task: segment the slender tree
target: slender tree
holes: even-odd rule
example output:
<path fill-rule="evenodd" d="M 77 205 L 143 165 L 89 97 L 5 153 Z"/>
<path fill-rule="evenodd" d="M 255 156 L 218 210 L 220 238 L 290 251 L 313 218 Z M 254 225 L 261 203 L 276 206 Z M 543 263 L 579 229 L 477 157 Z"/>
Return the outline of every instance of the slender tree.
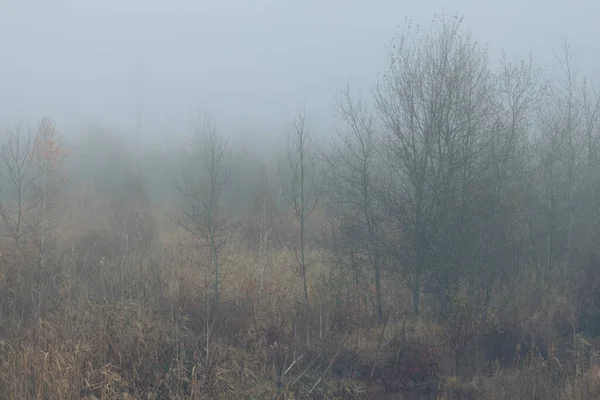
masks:
<path fill-rule="evenodd" d="M 477 205 L 474 209 L 481 221 L 480 239 L 482 243 L 478 266 L 470 273 L 471 294 L 479 287 L 482 298 L 478 300 L 487 305 L 491 300 L 492 290 L 499 279 L 508 282 L 519 277 L 521 243 L 530 241 L 532 236 L 528 234 L 528 228 L 523 225 L 522 220 L 531 222 L 530 201 L 530 188 L 534 186 L 530 179 L 532 170 L 530 163 L 531 155 L 530 143 L 537 111 L 540 103 L 547 91 L 547 83 L 541 70 L 536 68 L 532 58 L 516 62 L 510 61 L 504 56 L 499 70 L 495 73 L 493 123 L 490 127 L 491 134 L 489 144 L 486 151 L 488 161 L 482 166 L 481 185 Z M 535 254 L 530 254 L 533 260 L 537 259 Z"/>
<path fill-rule="evenodd" d="M 584 166 L 586 162 L 586 144 L 587 140 L 585 132 L 583 106 L 579 86 L 577 69 L 573 61 L 573 50 L 565 40 L 563 44 L 562 55 L 557 55 L 560 69 L 553 77 L 549 91 L 549 95 L 545 98 L 538 114 L 536 135 L 533 139 L 534 147 L 535 170 L 537 209 L 537 223 L 534 227 L 534 237 L 538 236 L 542 239 L 535 248 L 538 254 L 544 255 L 538 260 L 538 284 L 545 274 L 551 273 L 561 265 L 560 273 L 564 282 L 565 274 L 572 261 L 573 249 L 573 235 L 575 224 L 575 195 L 577 186 L 581 179 Z"/>
<path fill-rule="evenodd" d="M 377 149 L 379 143 L 375 127 L 375 116 L 367 110 L 366 106 L 360 97 L 355 102 L 352 98 L 349 85 L 344 90 L 340 91 L 335 108 L 338 118 L 345 122 L 347 130 L 337 130 L 337 139 L 333 144 L 333 154 L 325 157 L 332 173 L 329 180 L 333 187 L 332 199 L 336 216 L 347 228 L 342 234 L 357 236 L 353 242 L 354 260 L 364 258 L 371 274 L 375 293 L 377 321 L 383 323 L 383 311 L 381 285 L 382 261 L 380 234 L 382 217 L 380 204 L 377 200 L 376 173 L 379 159 Z"/>
<path fill-rule="evenodd" d="M 283 194 L 293 209 L 295 217 L 300 227 L 300 242 L 299 251 L 296 251 L 296 264 L 303 281 L 304 303 L 304 312 L 306 320 L 306 336 L 307 346 L 310 346 L 309 320 L 310 312 L 307 276 L 309 264 L 306 257 L 306 223 L 319 201 L 323 187 L 322 180 L 316 166 L 316 155 L 312 148 L 308 133 L 305 114 L 300 111 L 294 121 L 293 130 L 288 137 L 287 155 L 288 171 L 287 179 L 283 180 Z"/>
<path fill-rule="evenodd" d="M 38 129 L 34 144 L 33 155 L 38 171 L 38 179 L 35 185 L 38 198 L 37 202 L 39 209 L 39 242 L 40 264 L 44 266 L 47 253 L 48 242 L 51 231 L 62 208 L 58 202 L 58 198 L 60 195 L 60 185 L 64 182 L 65 176 L 62 172 L 62 165 L 68 154 L 61 143 L 59 132 L 54 122 L 48 118 L 42 118 L 38 123 Z"/>
<path fill-rule="evenodd" d="M 269 176 L 266 168 L 262 165 L 260 175 L 260 187 L 257 194 L 258 212 L 259 238 L 258 251 L 259 267 L 257 287 L 257 309 L 261 306 L 262 291 L 269 261 L 269 250 L 273 228 L 276 216 L 275 206 L 269 194 Z"/>
<path fill-rule="evenodd" d="M 178 220 L 180 226 L 186 230 L 199 244 L 208 250 L 209 256 L 209 265 L 214 277 L 215 312 L 219 309 L 220 299 L 220 263 L 222 250 L 234 226 L 229 208 L 224 207 L 223 195 L 229 181 L 230 174 L 227 162 L 227 141 L 217 134 L 216 125 L 212 119 L 198 112 L 192 123 L 192 130 L 189 142 L 190 150 L 188 164 L 181 179 L 177 184 L 178 190 L 183 198 L 182 215 Z"/>
<path fill-rule="evenodd" d="M 31 236 L 36 229 L 35 220 L 32 215 L 36 205 L 32 198 L 32 192 L 39 173 L 34 164 L 33 152 L 35 139 L 30 130 L 24 135 L 21 131 L 21 124 L 13 130 L 8 131 L 7 140 L 2 146 L 2 158 L 4 166 L 1 173 L 7 185 L 8 193 L 4 193 L 3 200 L 0 206 L 0 215 L 4 226 L 5 234 L 13 240 L 16 250 L 20 251 L 23 240 Z"/>

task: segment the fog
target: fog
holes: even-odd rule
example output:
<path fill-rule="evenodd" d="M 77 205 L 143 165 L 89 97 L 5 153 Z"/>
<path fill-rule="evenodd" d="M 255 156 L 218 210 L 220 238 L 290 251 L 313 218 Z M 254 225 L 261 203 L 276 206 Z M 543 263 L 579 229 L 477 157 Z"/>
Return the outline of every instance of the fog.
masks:
<path fill-rule="evenodd" d="M 362 399 L 395 398 L 543 399 L 560 400 L 600 398 L 600 99 L 599 1 L 501 1 L 299 0 L 144 1 L 140 0 L 0 0 L 0 360 L 0 392 L 11 398 L 268 398 Z"/>
<path fill-rule="evenodd" d="M 93 122 L 118 130 L 123 134 L 135 132 L 138 94 L 144 143 L 161 145 L 187 129 L 191 112 L 198 106 L 211 110 L 222 129 L 244 136 L 269 137 L 280 135 L 299 105 L 304 105 L 315 133 L 328 135 L 336 122 L 331 114 L 331 104 L 336 91 L 349 79 L 353 85 L 369 90 L 387 65 L 387 46 L 408 14 L 417 23 L 428 23 L 433 13 L 441 11 L 444 3 L 439 1 L 406 2 L 387 0 L 276 1 L 272 0 L 176 1 L 21 1 L 1 0 L 0 5 L 0 126 L 4 128 L 21 120 L 34 120 L 44 115 L 52 117 L 66 134 L 77 134 Z M 481 42 L 489 42 L 492 61 L 504 51 L 524 58 L 532 50 L 539 65 L 552 61 L 552 49 L 565 34 L 578 47 L 579 57 L 594 65 L 600 51 L 596 28 L 600 5 L 592 0 L 562 1 L 491 1 L 461 0 L 445 6 L 448 13 L 457 10 L 466 15 L 465 24 Z"/>

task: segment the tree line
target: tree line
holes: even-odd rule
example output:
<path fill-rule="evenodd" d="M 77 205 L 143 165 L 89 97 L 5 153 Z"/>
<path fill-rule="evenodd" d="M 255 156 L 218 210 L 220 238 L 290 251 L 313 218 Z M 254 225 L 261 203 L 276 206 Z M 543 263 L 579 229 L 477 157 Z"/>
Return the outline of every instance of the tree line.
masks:
<path fill-rule="evenodd" d="M 261 161 L 252 195 L 236 196 L 236 171 L 249 168 L 235 164 L 232 147 L 209 116 L 199 113 L 194 120 L 185 150 L 177 155 L 180 172 L 171 187 L 176 189 L 181 208 L 172 218 L 188 235 L 186 246 L 205 250 L 201 265 L 211 270 L 214 305 L 218 311 L 222 260 L 233 241 L 249 228 L 261 263 L 256 302 L 260 306 L 261 289 L 270 251 L 282 243 L 280 229 L 285 220 L 296 231 L 291 246 L 303 291 L 303 312 L 307 322 L 312 312 L 309 278 L 313 264 L 326 261 L 336 271 L 340 282 L 349 282 L 379 324 L 383 322 L 389 309 L 397 308 L 394 293 L 409 293 L 412 313 L 429 315 L 441 320 L 451 318 L 458 303 L 483 309 L 508 303 L 527 283 L 532 301 L 539 303 L 550 293 L 571 297 L 596 258 L 600 229 L 600 91 L 578 72 L 574 49 L 566 40 L 557 55 L 556 71 L 546 71 L 536 66 L 533 58 L 513 61 L 505 56 L 497 68 L 491 68 L 487 50 L 464 29 L 459 15 L 437 15 L 428 29 L 408 24 L 390 46 L 389 67 L 368 95 L 347 85 L 338 94 L 334 111 L 343 125 L 328 145 L 314 142 L 308 116 L 300 110 L 287 137 L 286 147 L 276 169 Z M 19 249 L 26 237 L 36 241 L 43 265 L 58 206 L 54 205 L 64 155 L 51 120 L 43 119 L 36 135 L 12 132 L 3 148 L 5 191 L 0 212 L 5 232 Z M 125 210 L 125 195 L 137 177 L 126 178 L 122 170 L 120 209 Z M 132 244 L 126 217 L 121 217 L 124 250 Z M 309 249 L 317 247 L 327 250 L 328 260 L 316 259 Z M 591 305 L 587 299 L 586 313 L 600 316 L 600 303 Z M 240 219 L 236 209 L 250 210 Z M 305 340 L 310 341 L 308 326 Z"/>
<path fill-rule="evenodd" d="M 387 71 L 367 97 L 349 86 L 340 91 L 334 111 L 344 125 L 329 146 L 317 146 L 310 135 L 307 117 L 302 111 L 295 120 L 277 176 L 279 191 L 293 211 L 299 238 L 295 250 L 298 270 L 303 282 L 305 313 L 309 313 L 310 301 L 306 285 L 311 263 L 306 254 L 306 221 L 320 217 L 327 231 L 319 233 L 319 245 L 330 250 L 332 264 L 370 295 L 372 311 L 381 324 L 390 305 L 385 303 L 384 279 L 399 283 L 385 290 L 409 290 L 413 314 L 428 313 L 442 320 L 449 317 L 458 299 L 467 299 L 470 304 L 485 307 L 514 297 L 520 282 L 531 282 L 531 297 L 540 301 L 550 281 L 559 293 L 568 294 L 575 279 L 597 250 L 600 216 L 600 166 L 598 116 L 600 97 L 597 88 L 578 73 L 573 48 L 566 40 L 557 55 L 557 69 L 551 73 L 536 66 L 533 59 L 512 61 L 504 56 L 498 68 L 491 69 L 487 50 L 462 27 L 462 16 L 440 15 L 427 30 L 410 24 L 392 44 Z M 192 191 L 182 191 L 186 202 L 186 224 L 194 224 L 190 231 L 206 239 L 214 255 L 215 291 L 218 291 L 218 246 L 222 228 L 233 227 L 220 212 L 217 200 L 223 175 L 215 165 L 225 163 L 221 141 L 215 148 L 214 130 L 207 128 L 194 131 L 207 140 L 197 153 L 206 163 L 204 184 L 189 187 L 205 188 L 202 199 Z M 260 213 L 261 251 L 268 245 L 269 226 L 277 220 L 267 218 L 266 181 L 263 175 Z M 324 212 L 312 215 L 318 205 Z"/>

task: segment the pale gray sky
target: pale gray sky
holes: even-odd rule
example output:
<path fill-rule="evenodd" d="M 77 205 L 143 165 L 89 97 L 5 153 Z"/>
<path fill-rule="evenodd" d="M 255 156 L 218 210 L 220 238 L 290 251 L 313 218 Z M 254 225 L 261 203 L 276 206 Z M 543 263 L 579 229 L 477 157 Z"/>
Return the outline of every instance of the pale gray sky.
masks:
<path fill-rule="evenodd" d="M 465 15 L 465 23 L 481 41 L 490 42 L 491 57 L 497 57 L 502 50 L 525 57 L 530 49 L 541 63 L 552 62 L 552 46 L 560 45 L 561 37 L 566 34 L 578 48 L 582 71 L 595 74 L 600 58 L 599 26 L 600 2 L 592 0 L 459 0 L 447 2 L 429 0 L 413 1 L 389 0 L 100 0 L 0 0 L 0 131 L 22 119 L 36 119 L 43 115 L 51 116 L 66 130 L 72 130 L 89 121 L 97 121 L 121 130 L 135 130 L 135 82 L 136 60 L 140 59 L 143 84 L 143 123 L 145 128 L 165 132 L 184 129 L 192 109 L 198 105 L 208 108 L 218 119 L 220 126 L 234 126 L 246 130 L 279 129 L 293 117 L 296 107 L 304 102 L 315 134 L 331 128 L 330 106 L 336 90 L 350 78 L 353 84 L 368 88 L 384 70 L 387 59 L 386 45 L 403 24 L 406 14 L 418 22 L 427 24 L 436 11 L 459 12 Z"/>

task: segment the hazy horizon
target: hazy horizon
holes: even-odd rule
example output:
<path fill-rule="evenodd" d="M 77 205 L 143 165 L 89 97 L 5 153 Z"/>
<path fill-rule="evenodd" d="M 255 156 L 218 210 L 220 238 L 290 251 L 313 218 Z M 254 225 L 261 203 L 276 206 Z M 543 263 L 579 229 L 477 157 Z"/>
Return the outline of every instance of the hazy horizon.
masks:
<path fill-rule="evenodd" d="M 172 1 L 82 2 L 62 0 L 54 2 L 1 0 L 0 5 L 0 49 L 4 57 L 0 67 L 0 126 L 3 131 L 21 120 L 31 121 L 43 116 L 53 117 L 63 132 L 75 133 L 91 122 L 122 132 L 136 132 L 136 77 L 139 71 L 142 114 L 142 130 L 149 141 L 158 140 L 161 146 L 172 134 L 186 131 L 192 111 L 199 106 L 208 109 L 215 117 L 221 129 L 258 138 L 279 133 L 293 117 L 298 106 L 305 104 L 314 135 L 331 133 L 334 122 L 331 107 L 336 91 L 349 81 L 367 92 L 387 66 L 387 45 L 409 17 L 417 23 L 427 25 L 435 12 L 459 13 L 465 15 L 465 25 L 479 41 L 489 43 L 491 63 L 504 51 L 511 57 L 526 58 L 531 51 L 539 66 L 553 63 L 552 47 L 560 46 L 563 35 L 577 48 L 581 72 L 594 77 L 600 46 L 594 36 L 594 17 L 600 10 L 600 4 L 585 0 L 518 3 L 514 0 L 498 3 L 461 0 L 448 5 L 438 1 L 408 3 L 388 0 L 370 1 L 351 0 L 287 2 L 268 0 L 249 2 L 234 0 L 215 2 Z"/>

